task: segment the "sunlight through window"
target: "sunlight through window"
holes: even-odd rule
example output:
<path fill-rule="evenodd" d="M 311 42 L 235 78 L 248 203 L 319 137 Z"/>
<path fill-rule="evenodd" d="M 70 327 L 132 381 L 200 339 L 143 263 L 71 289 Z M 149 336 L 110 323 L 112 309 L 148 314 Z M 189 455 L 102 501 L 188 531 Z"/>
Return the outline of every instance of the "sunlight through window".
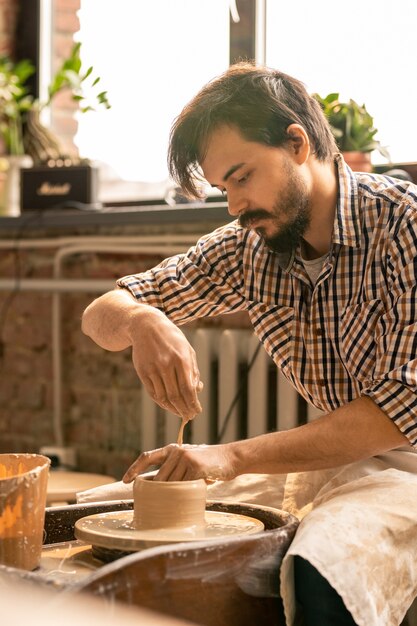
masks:
<path fill-rule="evenodd" d="M 416 161 L 417 139 L 417 121 L 416 116 L 417 84 L 414 79 L 415 39 L 415 25 L 417 21 L 417 4 L 415 0 L 402 0 L 396 4 L 389 0 L 351 0 L 343 6 L 331 0 L 293 0 L 289 3 L 276 0 L 267 0 L 267 21 L 266 60 L 267 64 L 293 75 L 303 81 L 310 92 L 317 92 L 322 96 L 339 91 L 343 100 L 354 99 L 360 104 L 364 103 L 374 119 L 375 126 L 379 131 L 377 137 L 390 152 L 393 162 Z M 373 153 L 373 160 L 376 164 L 386 162 L 378 153 Z"/>
<path fill-rule="evenodd" d="M 82 60 L 86 67 L 93 64 L 95 73 L 101 77 L 101 83 L 107 91 L 112 106 L 111 110 L 79 116 L 76 142 L 81 154 L 107 165 L 107 176 L 132 181 L 158 182 L 167 180 L 166 155 L 171 124 L 182 108 L 200 88 L 206 82 L 227 69 L 229 54 L 229 0 L 154 0 L 150 2 L 102 0 L 81 0 L 80 27 L 77 39 L 82 42 Z"/>

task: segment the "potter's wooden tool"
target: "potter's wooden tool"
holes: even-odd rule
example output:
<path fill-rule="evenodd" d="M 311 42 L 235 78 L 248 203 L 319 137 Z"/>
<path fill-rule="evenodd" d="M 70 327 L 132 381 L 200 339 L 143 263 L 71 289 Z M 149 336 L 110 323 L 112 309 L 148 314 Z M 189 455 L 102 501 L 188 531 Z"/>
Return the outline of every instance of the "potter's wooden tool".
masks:
<path fill-rule="evenodd" d="M 177 440 L 177 445 L 182 446 L 183 442 L 183 434 L 184 428 L 186 424 L 189 420 L 182 418 L 182 419 L 178 435 Z"/>

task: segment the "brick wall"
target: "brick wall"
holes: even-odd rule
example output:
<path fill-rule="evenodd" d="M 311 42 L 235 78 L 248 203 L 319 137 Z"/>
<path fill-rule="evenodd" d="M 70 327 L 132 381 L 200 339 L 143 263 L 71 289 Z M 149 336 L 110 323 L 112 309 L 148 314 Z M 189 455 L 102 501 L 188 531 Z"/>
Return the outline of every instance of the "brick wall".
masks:
<path fill-rule="evenodd" d="M 130 350 L 117 353 L 103 350 L 82 334 L 80 324 L 83 309 L 99 294 L 78 292 L 61 294 L 62 316 L 63 373 L 63 418 L 65 443 L 77 449 L 79 470 L 106 473 L 119 478 L 140 451 L 141 426 L 146 416 L 140 415 L 141 386 L 131 362 Z M 35 453 L 42 446 L 54 444 L 53 417 L 53 383 L 51 323 L 52 317 L 52 295 L 46 292 L 20 292 L 13 294 L 0 290 L 0 332 L 3 344 L 0 360 L 0 452 L 22 451 Z M 132 254 L 85 253 L 67 257 L 63 267 L 63 278 L 113 279 L 137 271 L 149 269 L 163 258 L 157 254 Z M 0 278 L 47 278 L 52 276 L 54 248 L 47 247 L 28 250 L 0 250 Z M 70 234 L 105 235 L 144 235 L 144 226 L 127 226 L 105 229 L 79 230 Z M 239 327 L 248 325 L 246 315 L 235 315 L 204 322 Z M 24 233 L 24 237 L 54 237 L 57 233 L 37 232 Z M 213 228 L 213 224 L 201 224 L 195 238 L 202 232 L 208 232 Z M 190 225 L 176 226 L 176 232 L 194 232 Z M 161 232 L 162 226 L 148 226 L 150 234 Z M 12 235 L 0 232 L 0 239 L 12 240 Z"/>
<path fill-rule="evenodd" d="M 80 294 L 75 292 L 61 295 L 62 313 L 63 375 L 63 417 L 65 442 L 77 450 L 79 468 L 84 471 L 101 472 L 120 477 L 140 449 L 140 385 L 131 363 L 130 352 L 109 353 L 101 349 L 81 333 L 80 321 L 83 310 L 98 294 Z M 0 364 L 0 452 L 21 451 L 36 452 L 40 446 L 54 444 L 51 321 L 52 296 L 48 293 L 16 293 L 10 301 L 10 295 L 0 291 L 0 315 L 3 319 L 3 353 Z M 131 255 L 127 256 L 86 253 L 69 258 L 65 265 L 65 278 L 115 278 L 131 272 L 134 267 L 140 271 L 149 268 L 160 260 L 159 256 Z M 52 276 L 53 250 L 47 248 L 34 251 L 20 251 L 18 260 L 13 252 L 0 254 L 0 277 L 14 277 L 18 271 L 21 277 L 43 278 Z"/>
<path fill-rule="evenodd" d="M 0 0 L 0 56 L 7 56 L 13 54 L 14 48 L 14 35 L 17 13 L 19 6 L 18 0 Z"/>

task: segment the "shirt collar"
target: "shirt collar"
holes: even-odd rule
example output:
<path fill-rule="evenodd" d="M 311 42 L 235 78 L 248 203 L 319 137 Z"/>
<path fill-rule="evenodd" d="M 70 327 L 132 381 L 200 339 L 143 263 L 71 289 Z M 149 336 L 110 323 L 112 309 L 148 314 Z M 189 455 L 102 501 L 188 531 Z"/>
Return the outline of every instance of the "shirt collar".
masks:
<path fill-rule="evenodd" d="M 345 162 L 341 154 L 336 154 L 335 160 L 338 176 L 338 194 L 332 240 L 335 243 L 352 247 L 360 247 L 360 242 L 359 197 L 357 180 L 354 174 L 350 168 Z"/>

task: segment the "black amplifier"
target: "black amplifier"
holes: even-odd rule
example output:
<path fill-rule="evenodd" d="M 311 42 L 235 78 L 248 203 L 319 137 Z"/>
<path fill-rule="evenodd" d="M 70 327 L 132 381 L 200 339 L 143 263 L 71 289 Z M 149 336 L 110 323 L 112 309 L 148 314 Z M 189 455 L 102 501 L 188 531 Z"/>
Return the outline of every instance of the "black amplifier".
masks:
<path fill-rule="evenodd" d="M 98 169 L 92 165 L 81 165 L 59 166 L 37 166 L 21 169 L 20 186 L 20 199 L 21 211 L 30 211 L 46 209 L 52 209 L 71 208 L 71 203 L 93 204 L 97 202 L 98 186 Z"/>

